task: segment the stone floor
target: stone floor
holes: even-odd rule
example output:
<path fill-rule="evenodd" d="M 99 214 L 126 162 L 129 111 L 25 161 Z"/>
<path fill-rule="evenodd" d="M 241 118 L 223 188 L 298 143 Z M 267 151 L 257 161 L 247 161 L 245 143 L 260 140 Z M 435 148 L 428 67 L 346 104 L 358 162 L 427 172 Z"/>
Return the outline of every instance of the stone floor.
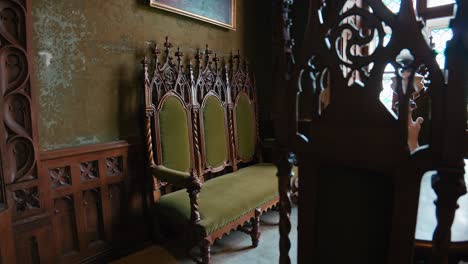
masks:
<path fill-rule="evenodd" d="M 212 257 L 213 263 L 226 263 L 230 264 L 251 263 L 264 264 L 277 263 L 279 256 L 279 239 L 278 228 L 279 216 L 277 211 L 271 211 L 262 216 L 262 221 L 261 228 L 262 236 L 258 248 L 253 249 L 251 246 L 251 241 L 249 236 L 241 232 L 234 232 L 220 240 L 217 241 L 212 248 Z M 416 234 L 416 239 L 430 240 L 434 229 L 436 225 L 435 208 L 433 201 L 437 198 L 431 187 L 431 177 L 435 172 L 429 172 L 422 178 L 420 197 L 420 201 Z M 190 257 L 171 248 L 167 249 L 157 246 L 153 246 L 117 261 L 115 264 L 153 263 L 170 264 L 193 264 L 192 256 L 199 256 L 199 251 L 197 247 L 190 253 Z M 468 194 L 459 199 L 460 208 L 457 210 L 456 215 L 452 229 L 452 241 L 468 241 Z M 292 263 L 296 263 L 297 257 L 297 208 L 293 208 L 292 219 L 292 227 L 290 237 L 293 242 L 290 254 Z M 468 173 L 466 173 L 465 180 L 468 184 Z M 464 170 L 468 172 L 468 165 Z M 464 161 L 468 164 L 468 160 Z"/>
<path fill-rule="evenodd" d="M 238 231 L 232 233 L 221 240 L 217 240 L 212 248 L 212 262 L 218 264 L 248 264 L 252 263 L 261 264 L 265 264 L 278 263 L 279 255 L 279 238 L 278 231 L 279 213 L 275 211 L 270 211 L 262 216 L 260 229 L 261 233 L 260 245 L 256 248 L 252 248 L 250 236 Z M 167 249 L 159 246 L 153 246 L 116 261 L 112 264 L 134 264 L 147 263 L 170 264 L 194 264 L 193 257 L 197 257 L 200 255 L 198 248 L 194 248 L 189 256 L 182 253 L 178 249 L 172 248 Z M 290 251 L 291 263 L 297 263 L 297 249 L 296 245 L 297 237 L 297 208 L 293 208 L 292 217 L 292 227 L 290 237 L 293 244 Z"/>
<path fill-rule="evenodd" d="M 213 263 L 243 264 L 247 263 L 266 264 L 277 263 L 279 258 L 279 235 L 278 231 L 279 215 L 278 211 L 270 211 L 263 215 L 261 219 L 261 225 L 260 229 L 261 233 L 260 243 L 257 248 L 252 248 L 250 236 L 239 231 L 234 232 L 220 240 L 216 241 L 211 250 Z M 292 263 L 297 263 L 297 249 L 296 245 L 297 237 L 297 208 L 293 208 L 292 215 L 292 226 L 290 236 L 293 245 L 290 251 L 290 255 Z M 180 264 L 194 264 L 193 260 L 185 256 L 178 255 L 177 258 Z M 191 254 L 193 256 L 199 256 L 199 249 L 195 247 Z"/>
<path fill-rule="evenodd" d="M 425 174 L 422 180 L 421 185 L 420 199 L 419 203 L 418 218 L 415 237 L 422 240 L 432 240 L 432 235 L 436 226 L 435 207 L 434 202 L 436 199 L 436 195 L 431 186 L 431 177 L 435 172 L 432 171 Z M 463 196 L 458 200 L 459 208 L 456 213 L 452 229 L 452 241 L 456 242 L 463 241 L 468 241 L 468 194 Z M 465 181 L 468 185 L 468 160 L 465 160 Z"/>

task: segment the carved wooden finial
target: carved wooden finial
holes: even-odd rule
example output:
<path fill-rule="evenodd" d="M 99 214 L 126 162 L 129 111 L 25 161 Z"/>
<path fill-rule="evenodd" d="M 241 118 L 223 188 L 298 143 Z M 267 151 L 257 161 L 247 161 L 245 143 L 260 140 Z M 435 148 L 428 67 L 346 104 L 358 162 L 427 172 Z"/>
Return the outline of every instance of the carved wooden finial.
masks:
<path fill-rule="evenodd" d="M 199 47 L 197 50 L 194 59 L 195 57 L 195 69 L 199 71 L 199 70 L 201 67 L 201 53 Z"/>
<path fill-rule="evenodd" d="M 169 40 L 167 36 L 166 36 L 164 45 L 165 49 L 165 54 L 168 62 L 169 60 L 169 63 L 172 59 L 172 57 L 170 55 L 170 50 L 173 46 L 173 45 Z"/>
<path fill-rule="evenodd" d="M 241 61 L 240 50 L 239 48 L 237 51 L 237 53 L 238 54 L 234 55 L 234 59 L 236 62 L 237 69 L 240 69 L 241 65 Z"/>
<path fill-rule="evenodd" d="M 148 60 L 146 56 L 145 56 L 143 60 L 141 62 L 145 70 L 147 69 L 149 61 Z"/>
<path fill-rule="evenodd" d="M 157 66 L 159 61 L 159 56 L 161 53 L 161 52 L 157 45 L 155 45 L 153 49 L 153 52 L 155 59 L 154 58 L 155 66 Z"/>
<path fill-rule="evenodd" d="M 215 68 L 217 72 L 218 70 L 218 64 L 220 60 L 217 56 L 217 53 L 215 53 L 214 56 L 214 58 L 212 59 L 215 64 Z"/>
<path fill-rule="evenodd" d="M 189 79 L 191 83 L 192 85 L 194 81 L 194 74 L 192 62 L 190 59 L 188 62 L 187 70 L 188 70 Z"/>
<path fill-rule="evenodd" d="M 229 88 L 229 68 L 227 64 L 225 62 L 224 67 L 224 77 L 227 85 Z"/>
<path fill-rule="evenodd" d="M 229 64 L 229 71 L 232 73 L 234 69 L 234 57 L 233 52 L 231 49 L 228 62 Z"/>
<path fill-rule="evenodd" d="M 183 52 L 181 52 L 179 47 L 177 47 L 177 53 L 176 51 L 175 55 L 177 58 L 178 64 L 180 67 L 181 63 L 181 59 L 184 55 Z"/>
<path fill-rule="evenodd" d="M 205 58 L 206 66 L 210 65 L 211 63 L 210 58 L 210 54 L 211 56 L 212 52 L 209 48 L 208 44 L 206 45 L 205 54 Z"/>

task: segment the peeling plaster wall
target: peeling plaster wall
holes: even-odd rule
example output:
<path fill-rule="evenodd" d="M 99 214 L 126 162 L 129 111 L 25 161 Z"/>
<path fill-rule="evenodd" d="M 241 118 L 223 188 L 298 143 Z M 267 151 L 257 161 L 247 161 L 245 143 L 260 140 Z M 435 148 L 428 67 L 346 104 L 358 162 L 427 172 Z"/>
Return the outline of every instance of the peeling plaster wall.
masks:
<path fill-rule="evenodd" d="M 253 31 L 251 27 L 254 14 L 252 0 L 237 0 L 237 31 L 231 31 L 190 18 L 145 6 L 142 0 L 103 0 L 99 1 L 81 0 L 33 0 L 32 5 L 33 34 L 35 55 L 36 86 L 39 92 L 39 117 L 38 121 L 41 151 L 72 146 L 105 142 L 121 139 L 139 137 L 142 113 L 140 101 L 142 95 L 140 62 L 149 44 L 155 41 L 161 44 L 167 34 L 175 45 L 179 45 L 190 56 L 197 47 L 203 48 L 207 44 L 217 53 L 225 56 L 232 50 L 241 49 L 249 58 L 253 53 Z"/>

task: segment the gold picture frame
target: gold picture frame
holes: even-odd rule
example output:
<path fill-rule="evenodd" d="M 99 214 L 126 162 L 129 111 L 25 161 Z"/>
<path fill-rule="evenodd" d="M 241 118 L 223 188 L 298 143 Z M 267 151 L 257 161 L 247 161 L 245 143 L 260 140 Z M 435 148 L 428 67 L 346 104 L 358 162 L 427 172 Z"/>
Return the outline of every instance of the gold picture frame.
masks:
<path fill-rule="evenodd" d="M 148 5 L 157 8 L 189 17 L 193 18 L 225 28 L 232 30 L 236 30 L 236 0 L 198 0 L 194 1 L 180 0 L 148 0 Z"/>

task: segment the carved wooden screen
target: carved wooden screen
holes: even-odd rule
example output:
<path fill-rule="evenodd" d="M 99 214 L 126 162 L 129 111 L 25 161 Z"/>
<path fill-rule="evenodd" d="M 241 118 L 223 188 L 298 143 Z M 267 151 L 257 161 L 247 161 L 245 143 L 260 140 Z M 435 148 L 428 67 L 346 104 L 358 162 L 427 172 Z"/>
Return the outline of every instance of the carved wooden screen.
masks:
<path fill-rule="evenodd" d="M 2 94 L 0 101 L 4 113 L 0 118 L 2 126 L 0 133 L 0 138 L 2 149 L 2 166 L 5 185 L 12 185 L 11 189 L 16 189 L 13 185 L 37 179 L 36 148 L 36 143 L 35 114 L 32 110 L 35 100 L 34 91 L 31 87 L 31 64 L 28 54 L 31 45 L 27 42 L 28 19 L 28 6 L 17 1 L 1 1 L 0 6 L 1 19 L 0 24 L 0 53 L 2 77 L 0 83 Z M 21 193 L 34 192 L 37 187 L 30 186 L 23 190 L 13 191 L 14 201 Z M 17 202 L 16 214 L 20 214 L 30 209 L 39 208 L 38 204 L 31 201 L 31 206 L 24 210 Z"/>
<path fill-rule="evenodd" d="M 282 112 L 277 113 L 277 136 L 280 152 L 277 161 L 280 177 L 281 213 L 281 248 L 280 263 L 290 262 L 287 253 L 291 244 L 288 237 L 289 229 L 290 200 L 286 193 L 290 187 L 287 179 L 291 174 L 292 161 L 288 152 L 293 151 L 298 155 L 300 187 L 299 212 L 299 263 L 308 263 L 318 260 L 317 246 L 321 243 L 316 238 L 321 228 L 317 226 L 320 184 L 327 168 L 344 168 L 344 173 L 363 169 L 375 173 L 376 177 L 390 177 L 393 198 L 392 209 L 387 212 L 392 220 L 387 242 L 386 263 L 411 263 L 412 257 L 420 181 L 423 174 L 429 170 L 438 170 L 432 181 L 439 200 L 436 200 L 438 225 L 434 233 L 434 261 L 444 264 L 450 239 L 450 229 L 458 197 L 466 192 L 463 176 L 463 142 L 465 119 L 464 87 L 467 83 L 462 71 L 466 65 L 466 56 L 461 58 L 454 53 L 467 54 L 462 41 L 462 31 L 466 24 L 466 7 L 460 2 L 457 16 L 452 25 L 454 37 L 449 46 L 446 72 L 439 68 L 428 39 L 424 33 L 424 25 L 416 16 L 412 0 L 402 0 L 398 12 L 393 12 L 380 1 L 310 1 L 309 23 L 304 35 L 304 40 L 294 59 L 292 51 L 293 42 L 289 34 L 291 23 L 289 17 L 293 1 L 275 1 L 277 10 L 276 16 L 282 41 L 278 48 L 282 54 L 279 65 L 284 75 L 278 79 L 278 98 L 287 98 Z M 421 121 L 413 113 L 419 86 L 413 85 L 417 73 L 424 73 L 424 91 L 431 99 L 427 101 L 430 111 L 428 123 L 429 135 L 426 146 L 417 146 Z M 299 134 L 297 128 L 298 98 L 304 90 L 310 93 L 304 101 L 314 106 L 309 131 Z M 393 69 L 395 80 L 394 90 L 395 104 L 392 109 L 387 110 L 379 100 L 385 68 Z M 324 91 L 329 92 L 325 98 Z"/>
<path fill-rule="evenodd" d="M 0 220 L 2 239 L 0 243 L 0 263 L 14 263 L 14 244 L 11 223 L 16 220 L 23 219 L 38 213 L 41 208 L 37 167 L 37 141 L 35 107 L 35 91 L 31 80 L 33 73 L 31 57 L 30 24 L 31 5 L 29 0 L 16 1 L 12 0 L 0 0 L 0 7 L 0 132 Z"/>

